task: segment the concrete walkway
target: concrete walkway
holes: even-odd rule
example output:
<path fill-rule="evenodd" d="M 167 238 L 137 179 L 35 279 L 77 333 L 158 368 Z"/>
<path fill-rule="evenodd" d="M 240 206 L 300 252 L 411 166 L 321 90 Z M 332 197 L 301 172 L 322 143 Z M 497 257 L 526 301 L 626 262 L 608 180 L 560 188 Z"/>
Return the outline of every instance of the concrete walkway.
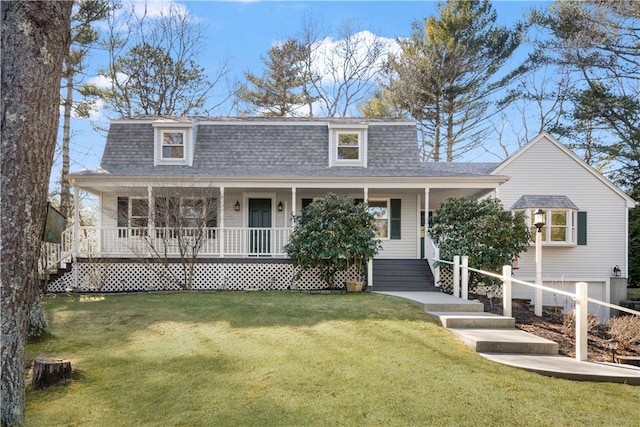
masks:
<path fill-rule="evenodd" d="M 475 349 L 479 354 L 488 359 L 499 363 L 553 377 L 575 380 L 621 383 L 640 385 L 640 368 L 628 365 L 579 361 L 575 359 L 557 354 L 558 344 L 514 328 L 514 319 L 483 312 L 484 307 L 480 302 L 460 299 L 447 294 L 435 292 L 374 292 L 381 294 L 407 299 L 420 304 L 428 315 L 438 319 L 443 326 L 450 330 L 466 344 Z"/>

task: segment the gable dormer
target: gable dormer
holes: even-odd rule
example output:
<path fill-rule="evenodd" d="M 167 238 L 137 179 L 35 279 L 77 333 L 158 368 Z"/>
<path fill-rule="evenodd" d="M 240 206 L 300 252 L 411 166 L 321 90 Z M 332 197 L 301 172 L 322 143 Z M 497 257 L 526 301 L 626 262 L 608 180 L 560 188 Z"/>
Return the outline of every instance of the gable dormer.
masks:
<path fill-rule="evenodd" d="M 154 165 L 185 165 L 192 166 L 194 157 L 197 125 L 197 121 L 189 122 L 167 121 L 153 121 L 154 135 Z"/>
<path fill-rule="evenodd" d="M 352 124 L 354 123 L 329 123 L 329 167 L 335 167 L 346 166 L 367 167 L 367 149 L 368 125 L 365 123 Z"/>

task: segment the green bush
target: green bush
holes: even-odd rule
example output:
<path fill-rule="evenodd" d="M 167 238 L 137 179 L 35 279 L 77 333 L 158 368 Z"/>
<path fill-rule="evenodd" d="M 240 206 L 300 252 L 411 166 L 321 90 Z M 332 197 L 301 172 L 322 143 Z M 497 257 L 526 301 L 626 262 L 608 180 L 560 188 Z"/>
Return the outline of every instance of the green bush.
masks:
<path fill-rule="evenodd" d="M 469 266 L 476 269 L 500 273 L 503 265 L 511 264 L 513 258 L 526 251 L 531 239 L 529 229 L 525 221 L 524 213 L 520 212 L 516 213 L 505 211 L 500 201 L 496 199 L 490 199 L 478 200 L 473 197 L 449 198 L 436 211 L 431 221 L 430 236 L 438 246 L 440 250 L 440 258 L 444 260 L 452 260 L 455 255 L 469 256 Z M 472 289 L 480 282 L 491 285 L 496 280 L 473 272 L 469 273 L 469 284 Z"/>
<path fill-rule="evenodd" d="M 318 268 L 323 281 L 332 290 L 335 286 L 335 274 L 340 271 L 348 271 L 354 275 L 353 280 L 361 280 L 364 274 L 364 266 L 366 261 L 374 257 L 380 247 L 380 241 L 375 238 L 376 228 L 373 215 L 369 212 L 366 204 L 358 203 L 348 197 L 329 193 L 324 197 L 315 201 L 305 208 L 301 215 L 294 219 L 296 225 L 290 237 L 289 242 L 284 248 L 298 270 L 296 278 L 299 279 L 301 271 Z"/>

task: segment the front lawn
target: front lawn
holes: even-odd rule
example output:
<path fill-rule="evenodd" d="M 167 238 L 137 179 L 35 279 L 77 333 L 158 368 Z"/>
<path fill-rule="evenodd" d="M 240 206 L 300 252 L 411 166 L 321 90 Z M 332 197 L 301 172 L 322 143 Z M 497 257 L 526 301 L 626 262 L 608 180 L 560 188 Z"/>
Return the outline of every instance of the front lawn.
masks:
<path fill-rule="evenodd" d="M 417 304 L 391 297 L 369 294 L 328 295 L 287 293 L 223 292 L 170 294 L 46 297 L 43 304 L 51 322 L 53 337 L 28 346 L 28 358 L 44 355 L 70 359 L 78 374 L 71 384 L 27 393 L 26 426 L 176 426 L 201 426 L 220 425 L 282 426 L 533 425 L 636 425 L 640 387 L 553 379 L 486 361 L 455 339 L 453 335 L 427 318 Z"/>

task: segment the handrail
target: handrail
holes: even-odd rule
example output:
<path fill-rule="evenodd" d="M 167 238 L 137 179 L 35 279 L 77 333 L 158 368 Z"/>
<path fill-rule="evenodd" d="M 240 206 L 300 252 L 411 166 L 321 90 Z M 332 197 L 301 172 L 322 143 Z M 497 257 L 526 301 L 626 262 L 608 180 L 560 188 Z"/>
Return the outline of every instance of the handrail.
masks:
<path fill-rule="evenodd" d="M 640 316 L 640 311 L 634 310 L 626 307 L 620 306 L 602 301 L 594 298 L 587 297 L 587 301 L 590 302 L 601 305 L 609 307 L 619 311 L 623 311 L 627 312 L 631 314 Z"/>
<path fill-rule="evenodd" d="M 72 252 L 73 232 L 73 228 L 70 227 L 62 231 L 60 243 L 43 242 L 41 248 L 41 253 L 39 267 L 44 269 L 43 273 L 54 271 L 65 262 L 70 262 Z"/>
<path fill-rule="evenodd" d="M 438 259 L 433 261 L 454 265 L 454 282 L 453 286 L 454 292 L 454 296 L 459 297 L 460 283 L 455 282 L 460 280 L 460 270 L 465 271 L 471 271 L 501 280 L 503 284 L 503 315 L 511 317 L 511 290 L 512 282 L 558 294 L 567 296 L 573 299 L 576 303 L 576 349 L 575 353 L 578 360 L 583 361 L 587 361 L 587 307 L 589 302 L 621 311 L 640 316 L 640 312 L 629 308 L 610 303 L 594 298 L 588 297 L 588 285 L 585 281 L 576 283 L 576 292 L 574 293 L 516 279 L 511 277 L 511 265 L 503 266 L 503 274 L 499 274 L 483 270 L 467 267 L 466 262 L 460 263 L 460 256 L 455 256 L 453 262 Z M 462 290 L 468 287 L 468 283 L 462 283 Z M 535 304 L 542 304 L 542 301 L 535 300 Z M 463 274 L 463 280 L 467 280 L 467 275 Z M 455 273 L 457 268 L 458 274 Z"/>
<path fill-rule="evenodd" d="M 542 289 L 542 290 L 569 297 L 576 301 L 577 295 L 574 293 L 558 289 L 521 280 L 511 277 L 510 282 L 520 284 L 527 286 Z M 589 302 L 609 307 L 620 311 L 624 311 L 636 315 L 640 315 L 640 311 L 638 311 L 600 300 L 595 298 L 587 297 Z M 462 267 L 460 268 L 465 268 L 471 271 L 479 273 L 487 276 L 496 278 L 504 282 L 504 276 L 500 274 L 495 273 L 470 267 Z M 433 261 L 454 265 L 454 262 L 439 259 Z"/>

